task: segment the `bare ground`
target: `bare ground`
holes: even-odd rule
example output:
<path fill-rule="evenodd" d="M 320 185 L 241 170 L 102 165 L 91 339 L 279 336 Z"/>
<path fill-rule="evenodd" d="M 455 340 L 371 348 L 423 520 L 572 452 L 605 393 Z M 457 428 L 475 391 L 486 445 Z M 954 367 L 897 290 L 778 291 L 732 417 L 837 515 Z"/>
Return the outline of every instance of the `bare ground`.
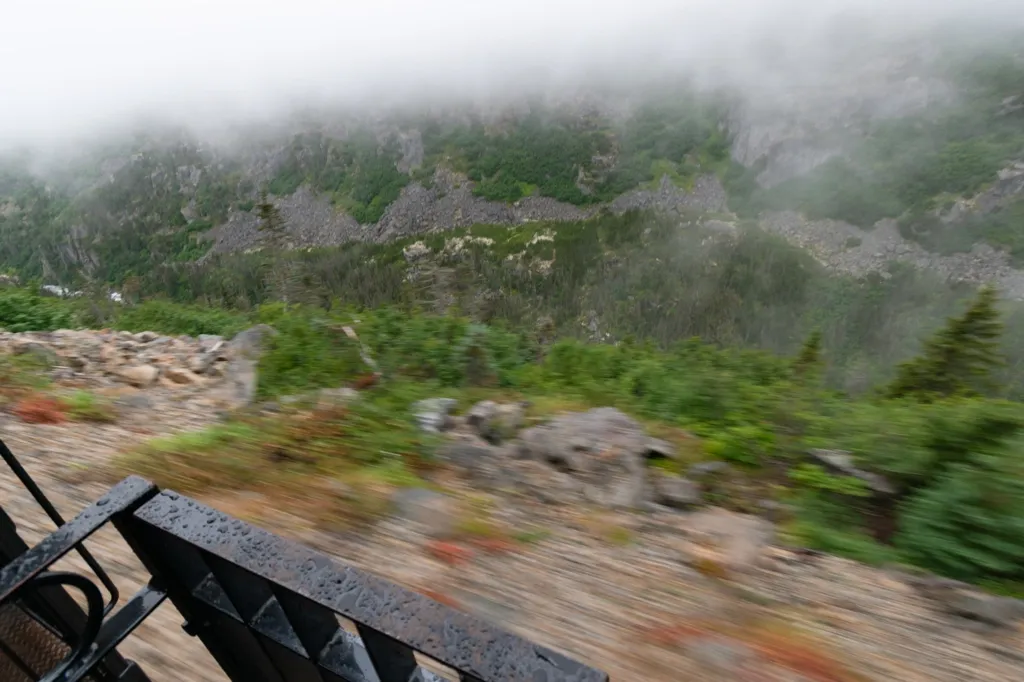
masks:
<path fill-rule="evenodd" d="M 692 567 L 693 535 L 687 514 L 622 515 L 499 499 L 495 514 L 508 525 L 544 529 L 545 535 L 513 552 L 490 553 L 477 549 L 466 563 L 454 567 L 426 550 L 430 542 L 407 521 L 393 518 L 362 534 L 328 533 L 284 512 L 260 515 L 260 523 L 274 532 L 303 541 L 345 562 L 440 599 L 608 672 L 614 680 L 886 680 L 955 682 L 1021 680 L 1024 667 L 1024 629 L 980 630 L 937 611 L 895 575 L 834 557 L 810 557 L 780 548 L 770 548 L 741 570 L 722 575 Z M 117 425 L 30 426 L 0 414 L 0 434 L 65 516 L 70 517 L 105 491 L 106 485 L 90 481 L 88 472 L 103 468 L 118 451 L 153 435 L 200 428 L 214 418 L 200 401 L 167 398 L 154 389 L 155 408 L 126 413 Z M 182 632 L 180 615 L 167 603 L 120 648 L 125 655 L 141 663 L 155 682 L 209 682 L 226 679 L 200 643 Z M 131 595 L 148 576 L 113 529 L 104 529 L 89 544 L 125 595 Z M 40 511 L 7 471 L 0 471 L 0 500 L 32 543 L 51 530 Z M 202 500 L 244 518 L 260 507 L 258 497 L 226 493 Z"/>

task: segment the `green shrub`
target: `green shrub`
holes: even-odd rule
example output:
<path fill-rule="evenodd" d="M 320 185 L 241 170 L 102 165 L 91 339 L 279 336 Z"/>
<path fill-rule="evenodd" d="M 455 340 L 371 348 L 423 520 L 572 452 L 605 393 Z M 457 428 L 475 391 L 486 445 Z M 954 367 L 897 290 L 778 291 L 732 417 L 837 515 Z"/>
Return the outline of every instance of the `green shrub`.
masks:
<path fill-rule="evenodd" d="M 360 359 L 358 346 L 342 332 L 340 320 L 327 318 L 305 309 L 293 309 L 287 312 L 278 307 L 269 307 L 260 311 L 259 322 L 272 324 L 278 334 L 270 338 L 268 346 L 260 359 L 257 392 L 261 398 L 297 394 L 320 388 L 338 386 L 357 375 L 370 371 Z"/>
<path fill-rule="evenodd" d="M 1024 441 L 1016 439 L 1001 450 L 978 450 L 966 461 L 947 466 L 933 485 L 910 498 L 901 510 L 899 531 L 895 542 L 916 564 L 947 576 L 973 582 L 983 580 L 1024 581 L 1024 475 L 1020 455 Z"/>
<path fill-rule="evenodd" d="M 60 299 L 44 297 L 22 289 L 0 289 L 0 328 L 13 332 L 40 331 L 50 331 L 76 326 L 69 302 Z"/>
<path fill-rule="evenodd" d="M 118 329 L 135 332 L 152 331 L 164 334 L 198 336 L 202 334 L 230 336 L 245 328 L 246 320 L 244 316 L 221 309 L 182 305 L 160 300 L 149 300 L 137 305 L 127 306 L 117 313 L 113 326 Z"/>

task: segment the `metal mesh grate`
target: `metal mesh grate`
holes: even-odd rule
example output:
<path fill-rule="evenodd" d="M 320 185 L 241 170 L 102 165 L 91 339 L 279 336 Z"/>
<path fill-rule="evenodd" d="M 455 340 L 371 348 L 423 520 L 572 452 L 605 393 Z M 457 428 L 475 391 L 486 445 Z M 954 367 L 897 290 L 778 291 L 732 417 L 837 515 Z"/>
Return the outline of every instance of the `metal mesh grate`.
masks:
<path fill-rule="evenodd" d="M 0 606 L 0 682 L 35 682 L 59 664 L 70 651 L 70 647 L 45 626 L 40 623 L 20 605 L 15 602 Z M 93 677 L 85 677 L 86 682 L 95 682 Z"/>

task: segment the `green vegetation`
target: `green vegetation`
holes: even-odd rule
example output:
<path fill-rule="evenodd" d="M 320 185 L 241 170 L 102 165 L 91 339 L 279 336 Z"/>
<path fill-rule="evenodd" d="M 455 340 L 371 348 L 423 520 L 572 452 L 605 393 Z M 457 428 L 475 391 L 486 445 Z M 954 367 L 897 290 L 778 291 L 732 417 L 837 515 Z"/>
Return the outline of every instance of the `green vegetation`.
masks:
<path fill-rule="evenodd" d="M 798 510 L 787 531 L 807 544 L 871 561 L 908 563 L 1005 590 L 1022 581 L 1024 405 L 1005 399 L 1019 383 L 1012 356 L 998 352 L 1000 331 L 1013 332 L 1015 311 L 998 305 L 988 289 L 952 307 L 953 315 L 898 369 L 880 367 L 862 391 L 836 390 L 837 362 L 851 362 L 851 339 L 836 339 L 848 323 L 866 326 L 853 358 L 874 353 L 872 343 L 892 353 L 893 338 L 871 320 L 891 326 L 926 304 L 936 313 L 933 284 L 896 271 L 891 279 L 862 283 L 821 279 L 795 252 L 755 231 L 705 246 L 715 251 L 689 255 L 725 268 L 704 308 L 698 293 L 707 269 L 692 284 L 653 280 L 636 259 L 652 246 L 661 262 L 658 271 L 685 275 L 688 268 L 665 268 L 668 249 L 657 237 L 658 225 L 635 218 L 580 224 L 572 241 L 555 241 L 555 266 L 545 277 L 560 277 L 575 297 L 596 283 L 588 272 L 607 280 L 617 276 L 602 259 L 610 242 L 622 248 L 614 254 L 650 288 L 671 287 L 674 297 L 653 296 L 649 317 L 630 317 L 608 304 L 609 319 L 648 332 L 610 344 L 566 337 L 553 341 L 524 315 L 491 313 L 487 322 L 461 314 L 431 314 L 397 278 L 395 302 L 372 309 L 332 298 L 333 304 L 264 302 L 236 313 L 157 300 L 119 307 L 109 321 L 120 327 L 229 334 L 245 325 L 265 321 L 280 331 L 261 360 L 258 394 L 264 401 L 359 382 L 370 372 L 342 325 L 353 326 L 380 366 L 384 379 L 355 400 L 312 397 L 313 409 L 282 400 L 285 417 L 240 415 L 206 433 L 150 444 L 124 461 L 125 466 L 187 491 L 211 490 L 224 482 L 302 502 L 314 518 L 367 520 L 387 509 L 387 491 L 397 483 L 421 485 L 416 477 L 432 465 L 433 441 L 415 429 L 410 410 L 415 399 L 454 396 L 464 409 L 480 398 L 529 399 L 548 405 L 614 405 L 661 429 L 684 429 L 693 435 L 701 457 L 723 460 Z M 887 477 L 895 492 L 879 498 L 856 479 L 832 475 L 806 461 L 809 448 L 848 450 L 860 467 Z M 773 320 L 800 335 L 784 354 L 740 348 L 743 333 L 779 334 Z M 552 226 L 533 225 L 487 247 L 514 254 Z M 722 338 L 715 346 L 677 332 L 660 341 L 665 324 L 681 325 L 683 317 Z M 84 301 L 40 299 L 78 320 L 94 311 Z M 486 250 L 465 247 L 462 256 L 487 276 Z M 577 307 L 568 313 L 547 306 L 563 329 L 578 328 Z M 76 398 L 66 404 L 82 414 L 93 411 L 91 399 Z M 559 267 L 558 245 L 582 249 Z M 16 289 L 2 294 L 15 302 L 36 300 Z M 387 263 L 390 245 L 374 252 L 377 268 Z M 622 293 L 635 309 L 637 288 L 626 287 Z M 480 228 L 462 232 L 460 238 L 497 233 Z M 456 238 L 438 235 L 433 246 L 441 250 Z M 536 288 L 530 307 L 554 291 Z M 724 496 L 721 503 L 742 505 L 743 501 Z M 381 298 L 380 292 L 363 291 L 370 301 Z M 684 312 L 674 319 L 670 299 Z"/>
<path fill-rule="evenodd" d="M 110 403 L 101 399 L 95 395 L 86 391 L 78 390 L 65 397 L 61 400 L 62 406 L 72 421 L 107 423 L 116 421 L 117 417 L 116 411 Z"/>
<path fill-rule="evenodd" d="M 71 327 L 73 316 L 69 307 L 59 300 L 41 296 L 35 292 L 17 289 L 0 289 L 0 328 L 13 332 L 34 331 L 48 331 Z"/>
<path fill-rule="evenodd" d="M 269 184 L 269 191 L 278 196 L 292 194 L 304 182 L 316 191 L 329 193 L 337 204 L 361 223 L 374 223 L 379 220 L 387 206 L 397 198 L 401 190 L 411 179 L 408 175 L 400 172 L 396 165 L 401 156 L 394 142 L 381 146 L 369 130 L 360 130 L 350 138 L 342 140 L 328 138 L 318 133 L 299 135 L 293 139 L 289 155 Z"/>
<path fill-rule="evenodd" d="M 729 152 L 728 140 L 718 127 L 723 109 L 688 92 L 674 96 L 658 98 L 641 107 L 619 127 L 613 128 L 607 121 L 539 110 L 518 120 L 490 127 L 479 121 L 447 128 L 437 123 L 425 123 L 423 140 L 428 166 L 445 160 L 476 183 L 475 194 L 496 201 L 513 202 L 532 193 L 579 205 L 611 200 L 622 193 L 656 182 L 664 175 L 685 188 L 701 173 L 714 173 L 727 163 Z"/>
<path fill-rule="evenodd" d="M 432 440 L 415 430 L 410 411 L 414 400 L 441 395 L 457 397 L 463 409 L 479 398 L 553 397 L 571 405 L 614 405 L 650 422 L 688 430 L 699 437 L 705 457 L 726 460 L 797 506 L 797 518 L 788 530 L 808 544 L 871 561 L 912 563 L 956 578 L 1002 585 L 1024 581 L 1024 464 L 1019 456 L 1024 439 L 1024 404 L 998 399 L 991 384 L 984 395 L 925 393 L 923 401 L 882 396 L 907 392 L 905 371 L 888 388 L 858 399 L 824 388 L 814 370 L 830 361 L 813 335 L 794 358 L 760 352 L 718 349 L 693 339 L 664 350 L 638 343 L 594 344 L 568 339 L 542 345 L 528 333 L 512 333 L 459 318 L 385 310 L 351 313 L 292 307 L 267 311 L 281 332 L 262 364 L 260 392 L 266 398 L 354 381 L 366 372 L 353 341 L 335 332 L 339 324 L 352 324 L 384 370 L 384 382 L 347 403 L 321 402 L 311 412 L 299 410 L 286 418 L 243 416 L 203 433 L 154 442 L 131 456 L 124 464 L 178 488 L 203 491 L 229 480 L 245 488 L 299 491 L 313 475 L 335 479 L 417 484 L 415 476 L 431 466 Z M 892 497 L 876 497 L 857 479 L 836 476 L 806 462 L 805 453 L 813 446 L 851 451 L 859 467 L 884 475 L 894 488 Z M 975 303 L 926 343 L 922 362 L 991 301 L 985 291 Z M 932 366 L 940 386 L 957 386 L 961 369 L 955 364 Z M 965 340 L 965 354 L 987 346 L 987 339 Z M 365 510 L 382 511 L 380 498 Z"/>
<path fill-rule="evenodd" d="M 650 342 L 661 348 L 693 336 L 721 346 L 757 348 L 793 355 L 814 330 L 821 332 L 821 351 L 830 358 L 822 372 L 828 386 L 859 394 L 890 379 L 896 365 L 914 355 L 922 336 L 934 329 L 972 293 L 970 287 L 951 284 L 930 273 L 897 266 L 883 275 L 860 279 L 832 276 L 801 250 L 755 228 L 741 225 L 734 238 L 705 230 L 697 221 L 680 227 L 678 221 L 637 214 L 601 217 L 580 223 L 532 223 L 512 228 L 484 225 L 421 237 L 431 255 L 411 268 L 402 253 L 417 239 L 412 237 L 381 245 L 362 244 L 274 255 L 275 271 L 294 273 L 287 302 L 326 310 L 395 308 L 405 311 L 452 312 L 499 329 L 526 330 L 536 338 L 551 337 Z M 88 296 L 66 300 L 39 297 L 17 289 L 0 290 L 0 327 L 49 329 L 78 326 L 190 334 L 233 334 L 257 317 L 270 322 L 267 304 L 284 298 L 268 274 L 266 253 L 214 256 L 200 266 L 170 263 L 153 268 L 135 283 L 141 304 L 120 305 Z M 1006 339 L 1001 348 L 1008 361 L 998 372 L 1008 397 L 1024 398 L 1024 349 L 1016 341 L 1024 331 L 1024 307 L 1004 301 Z M 326 346 L 318 357 L 332 353 Z"/>

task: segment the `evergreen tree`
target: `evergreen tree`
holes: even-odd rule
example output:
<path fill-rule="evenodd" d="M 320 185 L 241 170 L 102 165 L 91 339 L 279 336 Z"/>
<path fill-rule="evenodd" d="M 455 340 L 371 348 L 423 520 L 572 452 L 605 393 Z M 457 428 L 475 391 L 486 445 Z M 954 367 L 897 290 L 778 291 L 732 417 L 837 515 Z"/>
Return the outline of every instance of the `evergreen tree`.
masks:
<path fill-rule="evenodd" d="M 792 367 L 794 375 L 799 378 L 812 378 L 816 376 L 822 362 L 821 352 L 822 348 L 822 333 L 818 330 L 814 330 L 805 341 L 796 357 L 793 361 Z"/>
<path fill-rule="evenodd" d="M 922 355 L 900 365 L 897 376 L 885 391 L 887 398 L 913 397 L 924 401 L 961 394 L 969 395 L 992 389 L 991 370 L 1004 363 L 999 351 L 999 342 L 1003 329 L 996 306 L 997 295 L 993 287 L 983 287 L 969 308 L 962 316 L 949 319 L 945 327 L 926 343 Z"/>
<path fill-rule="evenodd" d="M 274 295 L 278 297 L 286 304 L 290 303 L 297 288 L 298 274 L 291 259 L 287 255 L 288 242 L 287 225 L 279 210 L 268 197 L 266 191 L 261 191 L 257 207 L 260 220 L 259 229 L 265 236 L 267 246 L 272 251 L 269 261 L 264 263 L 269 275 L 269 287 Z"/>
<path fill-rule="evenodd" d="M 260 220 L 259 230 L 266 235 L 266 239 L 270 247 L 276 250 L 282 251 L 287 248 L 287 226 L 279 210 L 268 197 L 266 191 L 261 191 L 257 207 Z"/>

